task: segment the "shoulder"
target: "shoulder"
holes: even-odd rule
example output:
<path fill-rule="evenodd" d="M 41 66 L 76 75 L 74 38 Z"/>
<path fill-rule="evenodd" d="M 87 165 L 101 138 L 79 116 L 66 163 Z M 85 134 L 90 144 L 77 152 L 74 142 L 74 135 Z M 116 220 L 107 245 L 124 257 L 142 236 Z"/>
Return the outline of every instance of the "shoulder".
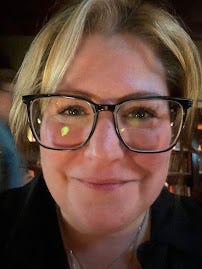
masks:
<path fill-rule="evenodd" d="M 1 217 L 0 227 L 4 222 L 7 224 L 17 217 L 25 204 L 25 202 L 30 192 L 33 188 L 33 184 L 34 186 L 35 184 L 34 180 L 24 186 L 19 188 L 10 189 L 5 191 L 0 194 L 0 219 Z"/>
<path fill-rule="evenodd" d="M 29 183 L 22 187 L 13 189 L 10 189 L 0 194 L 0 220 L 1 218 L 0 225 L 0 245 L 8 236 L 8 235 L 23 213 L 25 209 L 30 203 L 30 201 L 34 195 L 39 184 L 39 179 L 38 177 L 34 179 Z"/>
<path fill-rule="evenodd" d="M 202 208 L 196 200 L 191 197 L 176 195 L 172 193 L 170 193 L 167 189 L 163 189 L 160 195 L 153 205 L 153 211 L 159 214 L 163 217 L 177 217 L 182 218 L 187 221 L 191 220 L 192 224 L 194 222 L 192 221 L 197 219 L 197 224 L 199 220 L 200 221 L 202 222 Z"/>
<path fill-rule="evenodd" d="M 1 141 L 0 139 L 1 144 L 0 142 L 2 148 L 6 148 L 6 149 L 11 147 L 15 147 L 15 144 L 14 139 L 12 135 L 11 131 L 8 125 L 1 120 L 0 121 L 0 133 Z"/>
<path fill-rule="evenodd" d="M 9 268 L 36 268 L 59 268 L 62 263 L 66 261 L 66 257 L 60 235 L 56 211 L 55 203 L 45 184 L 43 177 L 39 176 L 26 185 L 26 186 L 8 191 L 0 195 L 0 248 L 1 258 L 0 265 L 9 264 Z"/>
<path fill-rule="evenodd" d="M 175 253 L 182 253 L 187 257 L 191 257 L 192 255 L 196 257 L 201 257 L 202 253 L 201 247 L 202 229 L 202 208 L 194 199 L 190 197 L 180 196 L 170 193 L 166 190 L 163 190 L 159 197 L 152 207 L 152 237 L 154 241 L 162 243 L 167 246 L 171 249 L 175 250 Z"/>
<path fill-rule="evenodd" d="M 3 122 L 1 118 L 0 120 L 0 133 L 3 135 L 9 135 L 10 136 L 11 135 L 12 137 L 11 132 L 9 127 L 4 121 Z"/>

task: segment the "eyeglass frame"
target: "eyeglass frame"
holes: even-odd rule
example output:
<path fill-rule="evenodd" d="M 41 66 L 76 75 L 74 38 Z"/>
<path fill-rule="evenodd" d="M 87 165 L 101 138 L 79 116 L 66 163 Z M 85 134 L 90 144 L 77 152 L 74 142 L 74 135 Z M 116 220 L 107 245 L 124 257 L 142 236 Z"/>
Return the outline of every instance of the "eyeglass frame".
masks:
<path fill-rule="evenodd" d="M 22 96 L 22 102 L 26 105 L 29 124 L 33 135 L 36 140 L 42 147 L 53 150 L 66 151 L 79 149 L 87 144 L 92 136 L 95 130 L 97 124 L 99 113 L 102 111 L 111 111 L 113 115 L 113 121 L 116 133 L 119 139 L 124 146 L 128 149 L 133 152 L 140 153 L 159 153 L 168 151 L 172 149 L 176 144 L 179 138 L 181 132 L 184 125 L 187 114 L 187 110 L 192 107 L 193 101 L 192 99 L 166 96 L 149 96 L 133 98 L 127 99 L 115 104 L 98 104 L 86 98 L 78 96 L 73 95 L 57 94 L 34 94 L 32 95 L 26 95 Z M 144 100 L 154 100 L 152 99 L 159 100 L 173 101 L 180 104 L 183 110 L 183 116 L 181 128 L 178 132 L 180 134 L 176 138 L 174 142 L 168 148 L 161 150 L 156 150 L 152 151 L 146 150 L 140 150 L 134 149 L 125 143 L 123 139 L 120 134 L 118 126 L 116 113 L 121 105 L 129 101 Z M 80 145 L 76 147 L 67 149 L 67 148 L 61 149 L 63 148 L 52 148 L 44 145 L 40 142 L 33 126 L 33 123 L 31 119 L 31 109 L 30 111 L 31 103 L 36 99 L 43 98 L 47 98 L 49 97 L 68 97 L 87 102 L 91 107 L 94 114 L 94 119 L 91 130 L 86 140 Z"/>

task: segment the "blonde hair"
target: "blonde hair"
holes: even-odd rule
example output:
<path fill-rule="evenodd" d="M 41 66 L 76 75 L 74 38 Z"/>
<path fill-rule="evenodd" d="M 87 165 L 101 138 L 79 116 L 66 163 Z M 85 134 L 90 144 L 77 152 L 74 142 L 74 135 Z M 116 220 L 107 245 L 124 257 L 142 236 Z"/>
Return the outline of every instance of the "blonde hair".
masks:
<path fill-rule="evenodd" d="M 197 100 L 198 95 L 201 84 L 201 75 L 202 73 L 199 54 L 194 44 L 188 34 L 174 17 L 162 8 L 142 1 L 136 0 L 81 0 L 73 2 L 58 12 L 43 28 L 33 41 L 19 71 L 15 89 L 16 94 L 13 103 L 10 120 L 11 128 L 17 144 L 20 150 L 25 153 L 30 151 L 30 144 L 27 138 L 28 122 L 26 111 L 26 107 L 21 100 L 22 95 L 42 93 L 51 93 L 55 91 L 69 65 L 70 65 L 81 40 L 85 35 L 89 35 L 98 32 L 104 35 L 111 35 L 123 32 L 128 32 L 136 36 L 142 37 L 152 44 L 158 55 L 164 64 L 167 74 L 167 82 L 172 96 L 185 97 Z"/>

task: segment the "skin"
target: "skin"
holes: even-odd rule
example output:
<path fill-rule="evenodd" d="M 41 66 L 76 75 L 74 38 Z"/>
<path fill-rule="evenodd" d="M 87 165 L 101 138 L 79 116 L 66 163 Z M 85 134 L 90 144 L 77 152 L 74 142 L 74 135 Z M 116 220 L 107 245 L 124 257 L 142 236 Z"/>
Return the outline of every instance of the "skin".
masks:
<path fill-rule="evenodd" d="M 41 162 L 46 183 L 61 212 L 64 224 L 72 234 L 67 236 L 76 251 L 81 249 L 96 252 L 100 249 L 108 250 L 113 256 L 121 251 L 118 247 L 110 249 L 110 247 L 121 240 L 123 247 L 127 245 L 133 233 L 141 222 L 146 211 L 158 196 L 165 182 L 168 171 L 170 152 L 155 154 L 139 154 L 130 151 L 121 144 L 114 130 L 111 112 L 101 112 L 98 121 L 95 131 L 88 144 L 79 150 L 62 152 L 49 150 L 41 147 Z M 143 40 L 129 34 L 118 34 L 108 37 L 97 34 L 93 34 L 83 40 L 76 56 L 57 90 L 60 93 L 79 95 L 90 99 L 97 103 L 116 103 L 127 97 L 155 95 L 168 95 L 164 67 L 152 48 Z M 82 257 L 87 262 L 88 258 Z"/>

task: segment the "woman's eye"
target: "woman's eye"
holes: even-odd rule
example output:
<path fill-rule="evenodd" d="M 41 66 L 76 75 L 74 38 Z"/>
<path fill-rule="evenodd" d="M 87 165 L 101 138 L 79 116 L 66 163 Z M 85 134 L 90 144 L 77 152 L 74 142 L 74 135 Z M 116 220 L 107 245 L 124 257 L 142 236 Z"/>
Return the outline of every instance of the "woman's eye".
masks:
<path fill-rule="evenodd" d="M 151 118 L 155 116 L 154 115 L 153 113 L 148 111 L 144 109 L 136 109 L 134 110 L 129 113 L 128 113 L 127 117 L 130 119 L 138 119 L 138 120 Z"/>
<path fill-rule="evenodd" d="M 87 115 L 88 114 L 85 110 L 84 108 L 76 106 L 71 106 L 67 107 L 63 109 L 62 110 L 59 114 L 67 116 L 75 117 Z"/>

